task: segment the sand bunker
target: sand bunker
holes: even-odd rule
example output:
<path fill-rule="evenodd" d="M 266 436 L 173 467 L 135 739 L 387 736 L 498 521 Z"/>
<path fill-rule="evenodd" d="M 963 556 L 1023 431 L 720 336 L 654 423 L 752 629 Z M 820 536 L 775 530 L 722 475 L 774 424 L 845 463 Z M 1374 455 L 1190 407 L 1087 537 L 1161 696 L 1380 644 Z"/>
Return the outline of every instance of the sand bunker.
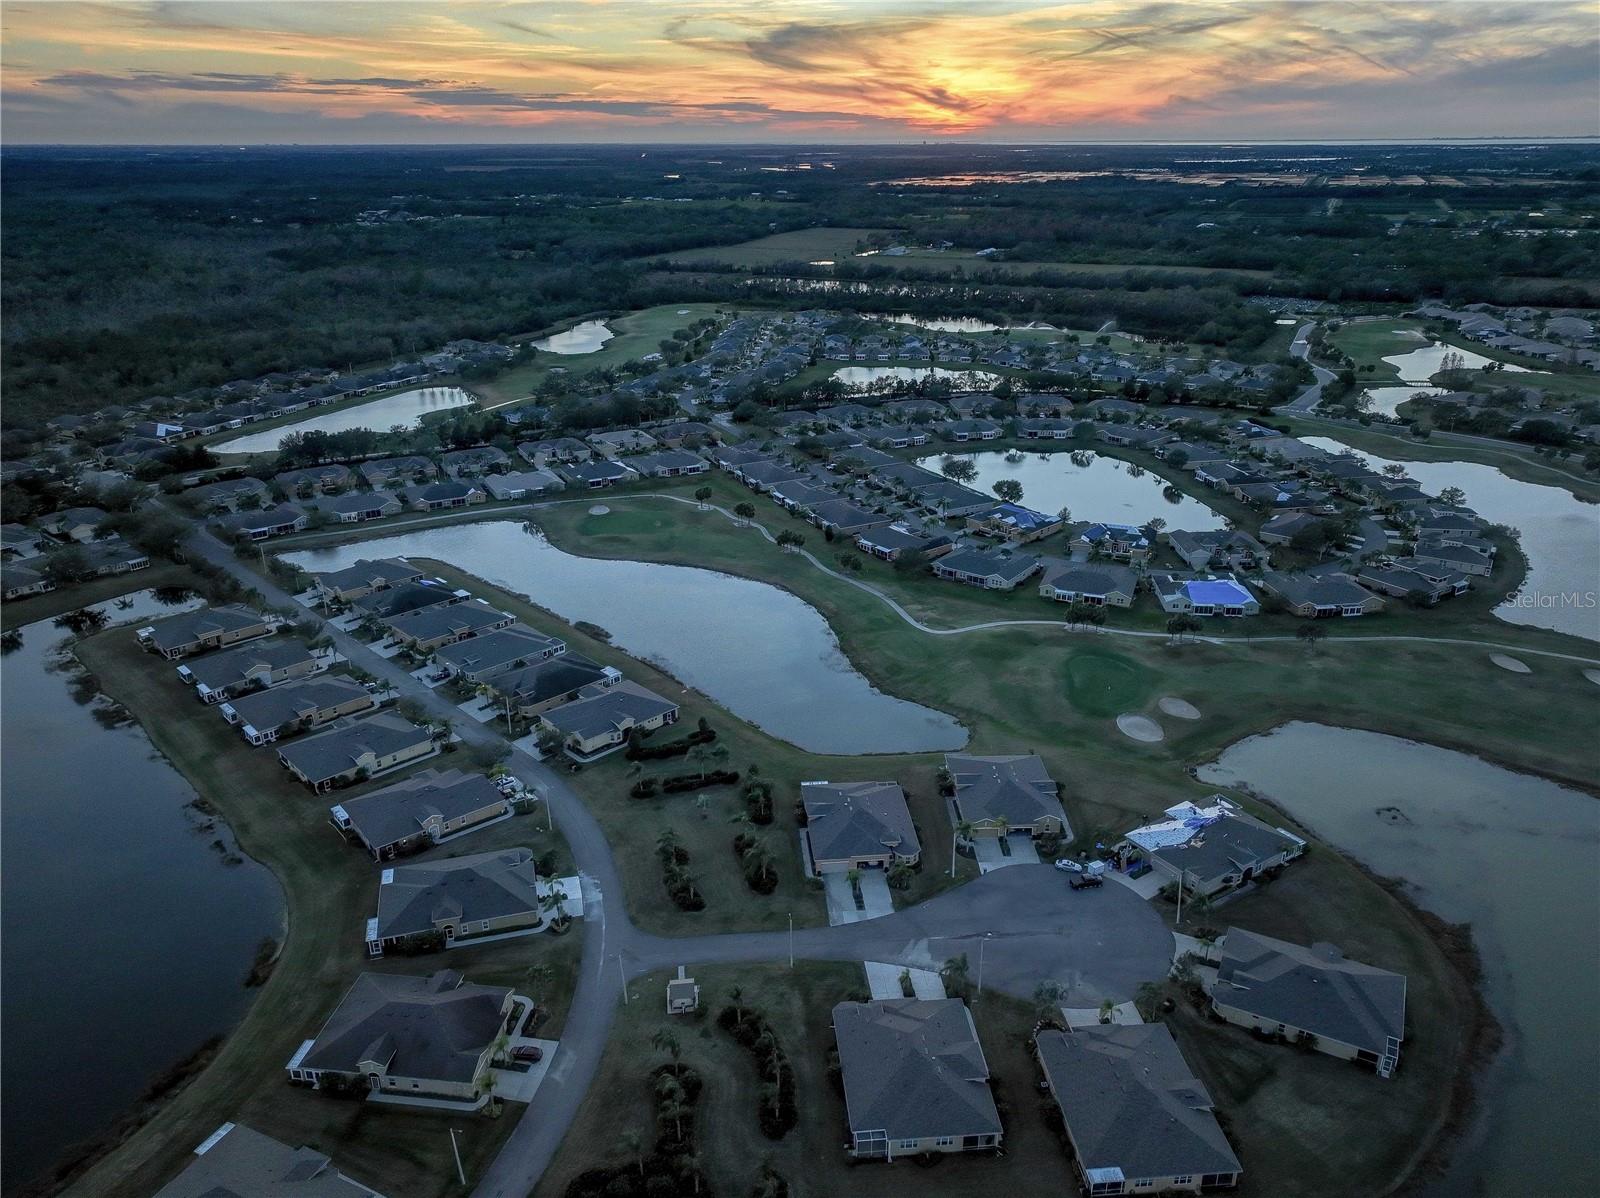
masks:
<path fill-rule="evenodd" d="M 1493 654 L 1490 658 L 1493 664 L 1501 668 L 1514 673 L 1523 674 L 1531 673 L 1531 668 L 1524 662 L 1511 656 L 1499 654 Z"/>
<path fill-rule="evenodd" d="M 1173 696 L 1165 696 L 1158 700 L 1158 708 L 1164 713 L 1175 718 L 1186 720 L 1196 720 L 1202 717 L 1198 708 L 1183 699 Z"/>
<path fill-rule="evenodd" d="M 1582 674 L 1586 679 L 1597 685 L 1600 685 L 1600 669 L 1585 669 Z"/>
<path fill-rule="evenodd" d="M 1130 738 L 1143 742 L 1152 743 L 1164 740 L 1164 731 L 1156 721 L 1148 717 L 1134 714 L 1124 714 L 1117 717 L 1116 723 L 1120 731 Z"/>
<path fill-rule="evenodd" d="M 606 505 L 600 504 L 592 505 L 588 510 L 588 514 L 592 516 L 602 516 L 610 513 L 610 509 Z"/>

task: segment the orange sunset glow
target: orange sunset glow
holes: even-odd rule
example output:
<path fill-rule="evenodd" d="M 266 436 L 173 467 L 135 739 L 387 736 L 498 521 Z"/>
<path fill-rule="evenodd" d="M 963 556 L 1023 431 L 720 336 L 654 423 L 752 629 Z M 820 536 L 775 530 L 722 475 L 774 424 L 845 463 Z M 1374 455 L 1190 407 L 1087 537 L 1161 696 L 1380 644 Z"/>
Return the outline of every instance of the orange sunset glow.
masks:
<path fill-rule="evenodd" d="M 464 3 L 12 3 L 3 8 L 4 133 L 11 142 L 657 140 L 1243 138 L 1593 135 L 1598 125 L 1596 4 L 1378 3 L 919 3 L 786 0 L 757 6 L 675 0 L 638 2 Z"/>

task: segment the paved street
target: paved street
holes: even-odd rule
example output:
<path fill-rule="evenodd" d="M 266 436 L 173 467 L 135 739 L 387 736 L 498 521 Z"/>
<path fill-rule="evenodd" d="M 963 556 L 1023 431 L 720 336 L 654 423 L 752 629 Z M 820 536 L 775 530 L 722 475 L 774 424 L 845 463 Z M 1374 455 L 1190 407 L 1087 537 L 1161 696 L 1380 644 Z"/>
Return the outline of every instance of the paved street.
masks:
<path fill-rule="evenodd" d="M 1336 377 L 1334 373 L 1318 365 L 1310 364 L 1315 380 L 1293 400 L 1277 409 L 1288 414 L 1305 415 L 1313 411 L 1322 398 L 1322 392 L 1326 385 L 1335 381 Z M 1315 322 L 1308 322 L 1298 328 L 1290 349 L 1291 355 L 1301 359 L 1309 359 L 1309 346 L 1308 337 Z"/>
<path fill-rule="evenodd" d="M 537 1103 L 529 1106 L 474 1192 L 482 1198 L 523 1198 L 537 1182 L 570 1127 L 598 1068 L 621 995 L 623 979 L 682 964 L 785 961 L 789 958 L 879 962 L 936 970 L 948 959 L 966 953 L 973 983 L 1027 998 L 1043 980 L 1059 983 L 1072 1006 L 1097 1006 L 1102 999 L 1127 1000 L 1141 982 L 1162 977 L 1172 956 L 1172 938 L 1149 905 L 1123 886 L 1072 893 L 1059 873 L 1045 864 L 1003 868 L 910 909 L 855 923 L 786 932 L 667 938 L 641 932 L 627 918 L 616 863 L 600 825 L 563 777 L 508 741 L 493 727 L 462 718 L 461 712 L 395 663 L 311 612 L 340 652 L 354 665 L 392 684 L 400 696 L 415 701 L 433 718 L 452 721 L 463 742 L 510 752 L 506 768 L 545 797 L 584 880 L 583 960 L 560 1045 L 540 1085 Z M 190 552 L 219 566 L 278 606 L 303 611 L 288 593 L 251 569 L 208 532 L 196 531 L 187 544 Z"/>

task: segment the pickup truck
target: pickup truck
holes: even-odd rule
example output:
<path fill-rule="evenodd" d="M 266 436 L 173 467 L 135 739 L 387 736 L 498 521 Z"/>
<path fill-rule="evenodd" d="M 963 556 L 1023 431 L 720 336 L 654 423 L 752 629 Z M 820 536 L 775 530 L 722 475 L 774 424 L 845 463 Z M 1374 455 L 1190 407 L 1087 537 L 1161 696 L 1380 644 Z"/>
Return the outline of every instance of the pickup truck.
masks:
<path fill-rule="evenodd" d="M 1073 890 L 1097 887 L 1103 885 L 1103 877 L 1098 875 L 1085 873 L 1074 873 L 1069 876 L 1068 883 Z"/>

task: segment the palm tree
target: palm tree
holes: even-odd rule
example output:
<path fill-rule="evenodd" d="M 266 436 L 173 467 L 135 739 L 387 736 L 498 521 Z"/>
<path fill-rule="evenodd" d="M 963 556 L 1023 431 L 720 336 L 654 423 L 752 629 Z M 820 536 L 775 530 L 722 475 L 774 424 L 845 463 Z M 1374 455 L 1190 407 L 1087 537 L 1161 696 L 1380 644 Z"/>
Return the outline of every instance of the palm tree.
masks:
<path fill-rule="evenodd" d="M 675 1064 L 678 1060 L 681 1053 L 681 1046 L 676 1036 L 670 1030 L 662 1029 L 656 1032 L 652 1038 L 652 1045 L 659 1051 L 667 1053 L 672 1059 Z"/>
<path fill-rule="evenodd" d="M 745 1010 L 742 1004 L 742 986 L 733 986 L 729 992 L 729 999 L 734 1011 L 736 1026 L 743 1025 Z"/>
<path fill-rule="evenodd" d="M 946 961 L 940 971 L 941 980 L 949 991 L 959 994 L 964 994 L 970 986 L 970 969 L 967 955 L 963 953 Z"/>
<path fill-rule="evenodd" d="M 675 859 L 679 845 L 679 837 L 675 830 L 669 827 L 661 832 L 656 841 L 656 847 L 658 854 L 665 858 Z"/>
<path fill-rule="evenodd" d="M 620 1139 L 626 1150 L 635 1157 L 640 1176 L 644 1177 L 644 1158 L 642 1150 L 642 1137 L 636 1129 L 627 1129 L 621 1133 Z"/>
<path fill-rule="evenodd" d="M 951 877 L 955 877 L 957 846 L 964 841 L 969 841 L 974 831 L 975 826 L 970 820 L 962 819 L 957 822 L 952 843 Z"/>

